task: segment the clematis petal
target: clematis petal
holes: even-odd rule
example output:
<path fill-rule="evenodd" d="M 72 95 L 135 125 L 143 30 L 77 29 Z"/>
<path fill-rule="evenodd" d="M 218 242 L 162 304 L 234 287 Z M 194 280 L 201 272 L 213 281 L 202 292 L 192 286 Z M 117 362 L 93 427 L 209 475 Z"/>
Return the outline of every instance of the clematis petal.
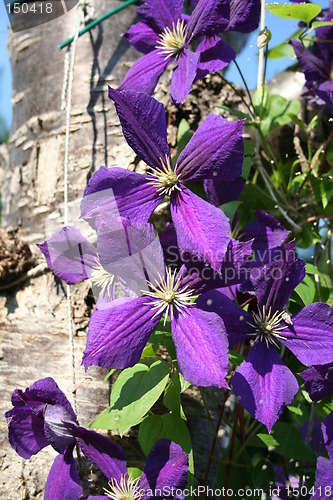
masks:
<path fill-rule="evenodd" d="M 333 363 L 329 363 L 329 364 L 313 366 L 299 374 L 305 381 L 305 387 L 311 398 L 315 402 L 330 396 L 333 396 Z"/>
<path fill-rule="evenodd" d="M 220 180 L 210 179 L 204 180 L 204 187 L 207 197 L 208 202 L 212 204 L 217 207 L 219 207 L 223 204 L 231 201 L 235 201 L 239 200 L 241 194 L 244 188 L 244 182 L 239 178 L 229 181 L 221 179 Z"/>
<path fill-rule="evenodd" d="M 181 18 L 184 0 L 145 0 L 144 4 L 137 8 L 137 12 L 143 20 L 158 32 L 163 31 L 165 27 L 172 28 L 172 25 L 177 23 L 177 20 Z"/>
<path fill-rule="evenodd" d="M 151 95 L 154 91 L 160 77 L 169 64 L 172 62 L 172 58 L 165 58 L 165 55 L 159 49 L 155 49 L 142 57 L 132 65 L 121 84 L 119 85 L 118 90 L 131 90 Z"/>
<path fill-rule="evenodd" d="M 133 365 L 139 361 L 141 353 L 151 334 L 161 318 L 162 314 L 153 318 L 154 314 L 152 307 L 154 300 L 148 297 L 141 297 L 134 299 L 118 299 L 111 303 L 109 308 L 101 310 L 95 309 L 91 317 L 88 334 L 86 348 L 83 355 L 82 363 L 86 370 L 90 365 L 95 365 L 107 368 L 115 368 L 122 369 Z"/>
<path fill-rule="evenodd" d="M 182 182 L 195 181 L 209 178 L 214 179 L 234 180 L 241 174 L 242 170 L 244 147 L 242 136 L 242 131 L 243 121 L 229 122 L 223 118 L 211 113 L 199 127 L 179 156 L 176 170 Z"/>
<path fill-rule="evenodd" d="M 196 77 L 196 80 L 202 80 L 207 74 L 219 71 L 225 68 L 236 56 L 236 52 L 216 35 L 204 37 L 204 38 L 197 48 L 197 52 L 200 52 L 200 60 Z"/>
<path fill-rule="evenodd" d="M 333 413 L 332 411 L 322 423 L 322 430 L 324 441 L 330 460 L 333 461 Z"/>
<path fill-rule="evenodd" d="M 317 462 L 317 466 L 315 479 L 315 483 L 313 488 L 314 492 L 310 500 L 326 500 L 331 497 L 328 497 L 327 492 L 331 492 L 333 488 L 333 462 L 322 457 L 318 457 Z"/>
<path fill-rule="evenodd" d="M 180 371 L 186 380 L 195 385 L 204 386 L 228 387 L 225 378 L 228 372 L 228 365 L 229 361 L 228 352 L 228 340 L 223 322 L 217 314 L 206 312 L 194 306 L 187 308 L 184 314 L 176 312 L 172 321 L 172 335 L 174 344 L 176 349 L 178 366 Z"/>
<path fill-rule="evenodd" d="M 257 29 L 259 24 L 260 14 L 260 0 L 230 0 L 230 21 L 227 30 L 230 31 L 237 31 L 243 33 L 249 33 Z"/>
<path fill-rule="evenodd" d="M 248 323 L 253 323 L 253 319 L 252 315 L 240 308 L 229 298 L 225 294 L 218 290 L 213 290 L 208 292 L 201 294 L 197 301 L 198 306 L 206 311 L 215 313 L 219 315 L 223 321 L 229 340 L 229 345 L 232 346 L 236 344 L 250 339 L 249 334 L 253 333 L 253 329 Z"/>
<path fill-rule="evenodd" d="M 69 430 L 66 424 L 70 423 L 76 426 L 76 418 L 74 418 L 60 405 L 52 405 L 46 404 L 44 415 L 44 432 L 49 442 L 57 452 L 63 454 L 69 446 L 75 443 L 75 439 Z"/>
<path fill-rule="evenodd" d="M 153 186 L 147 183 L 146 176 L 120 168 L 111 168 L 101 167 L 91 178 L 84 192 L 84 196 L 81 203 L 81 217 L 86 220 L 89 220 L 90 224 L 95 227 L 94 219 L 99 215 L 101 211 L 119 216 L 127 217 L 131 220 L 140 223 L 147 222 L 151 215 L 162 199 Z"/>
<path fill-rule="evenodd" d="M 142 476 L 140 478 L 138 486 L 145 491 L 149 490 L 154 491 L 157 489 L 162 490 L 165 488 L 173 488 L 176 490 L 183 490 L 187 484 L 188 460 L 188 454 L 184 452 L 178 444 L 166 439 L 160 439 L 155 444 L 148 455 Z"/>
<path fill-rule="evenodd" d="M 219 270 L 230 240 L 229 231 L 230 230 L 229 221 L 222 211 L 211 205 L 192 193 L 189 189 L 182 187 L 180 192 L 171 194 L 170 202 L 172 219 L 176 230 L 179 249 L 181 253 L 188 253 L 197 257 L 201 260 L 209 262 L 213 269 Z"/>
<path fill-rule="evenodd" d="M 97 253 L 95 247 L 84 238 L 80 231 L 73 227 L 67 226 L 56 232 L 50 239 L 45 241 L 43 244 L 37 245 L 45 256 L 50 269 L 58 278 L 62 279 L 69 284 L 73 284 L 79 281 L 88 279 L 91 275 L 92 269 L 96 264 Z"/>
<path fill-rule="evenodd" d="M 5 416 L 7 421 L 9 434 L 9 441 L 13 449 L 22 457 L 28 459 L 33 455 L 38 453 L 43 448 L 50 444 L 44 433 L 44 420 L 41 413 L 37 414 L 27 408 L 18 407 L 6 412 Z"/>
<path fill-rule="evenodd" d="M 44 496 L 44 500 L 75 500 L 80 499 L 84 489 L 81 487 L 75 465 L 75 461 L 72 454 L 72 448 L 67 450 L 64 455 L 61 454 L 57 456 L 50 470 L 45 488 Z"/>
<path fill-rule="evenodd" d="M 63 406 L 70 415 L 75 419 L 76 417 L 71 405 L 64 393 L 59 388 L 53 378 L 49 377 L 38 380 L 24 391 L 17 389 L 14 392 L 11 399 L 14 407 L 27 407 L 27 408 L 42 404 L 42 407 L 46 403 L 52 405 L 58 405 Z"/>
<path fill-rule="evenodd" d="M 167 134 L 165 112 L 162 104 L 146 94 L 125 90 L 121 91 L 113 89 L 109 86 L 109 98 L 113 100 L 115 104 L 125 138 L 130 146 L 138 155 L 142 159 L 153 168 L 161 168 L 161 160 L 167 157 L 171 160 L 169 147 L 167 141 Z"/>
<path fill-rule="evenodd" d="M 191 92 L 193 83 L 195 79 L 197 73 L 198 63 L 200 58 L 200 54 L 192 52 L 188 49 L 184 49 L 179 55 L 177 59 L 177 66 L 172 74 L 171 83 L 170 94 L 172 102 L 177 104 L 184 101 L 187 95 Z"/>
<path fill-rule="evenodd" d="M 253 249 L 256 255 L 256 259 L 262 262 L 264 262 L 266 255 L 266 251 L 281 246 L 289 235 L 290 231 L 286 230 L 280 223 L 279 221 L 269 214 L 261 210 L 258 210 L 253 221 L 244 229 L 242 236 L 242 240 L 254 239 L 253 244 Z"/>
<path fill-rule="evenodd" d="M 298 313 L 292 317 L 292 324 L 282 331 L 282 335 L 287 339 L 282 341 L 304 365 L 321 365 L 333 362 L 333 309 L 325 303 L 314 303 L 305 307 Z"/>
<path fill-rule="evenodd" d="M 242 406 L 255 418 L 266 426 L 269 432 L 270 431 L 280 415 L 284 406 L 290 404 L 298 390 L 298 384 L 296 378 L 289 369 L 283 363 L 273 347 L 267 347 L 264 342 L 258 342 L 253 347 L 246 359 L 236 371 L 232 379 L 232 386 L 235 393 Z"/>
<path fill-rule="evenodd" d="M 189 35 L 188 43 L 195 39 L 205 35 L 209 36 L 224 31 L 227 27 L 229 23 L 230 9 L 229 1 L 221 0 L 199 0 L 194 9 L 187 26 L 187 32 Z"/>
<path fill-rule="evenodd" d="M 128 31 L 122 36 L 127 39 L 130 44 L 136 48 L 140 52 L 146 54 L 150 52 L 155 49 L 156 45 L 160 39 L 157 33 L 149 26 L 143 22 L 139 22 L 132 25 Z"/>
<path fill-rule="evenodd" d="M 266 310 L 272 309 L 272 313 L 276 311 L 281 311 L 287 303 L 292 292 L 296 287 L 305 278 L 305 261 L 297 256 L 294 242 L 290 242 L 276 249 L 273 255 L 272 261 L 253 269 L 250 278 L 255 290 L 258 302 L 258 305 L 261 309 L 265 304 Z"/>
<path fill-rule="evenodd" d="M 293 48 L 297 57 L 301 69 L 305 76 L 307 82 L 312 82 L 317 85 L 326 81 L 330 79 L 329 68 L 325 66 L 321 59 L 314 55 L 307 49 L 303 47 L 302 43 L 292 39 L 289 43 Z"/>
<path fill-rule="evenodd" d="M 71 431 L 76 438 L 79 445 L 86 458 L 99 469 L 108 479 L 115 478 L 119 483 L 122 473 L 124 476 L 127 472 L 126 460 L 122 447 L 114 443 L 109 439 L 91 430 L 82 427 L 70 425 L 69 427 Z"/>
<path fill-rule="evenodd" d="M 31 386 L 24 391 L 17 389 L 13 392 L 12 399 L 13 408 L 5 414 L 7 420 L 9 431 L 9 441 L 18 454 L 24 458 L 28 458 L 37 453 L 43 448 L 49 444 L 53 444 L 52 438 L 47 431 L 44 418 L 47 407 L 57 407 L 62 414 L 67 416 L 68 421 L 76 422 L 75 414 L 68 400 L 52 378 L 46 378 L 37 381 Z M 66 440 L 66 446 L 70 442 Z"/>
<path fill-rule="evenodd" d="M 328 113 L 333 113 L 333 84 L 331 80 L 329 81 L 323 82 L 323 83 L 313 89 L 317 97 L 316 101 L 317 107 L 321 107 L 325 106 L 325 111 Z"/>

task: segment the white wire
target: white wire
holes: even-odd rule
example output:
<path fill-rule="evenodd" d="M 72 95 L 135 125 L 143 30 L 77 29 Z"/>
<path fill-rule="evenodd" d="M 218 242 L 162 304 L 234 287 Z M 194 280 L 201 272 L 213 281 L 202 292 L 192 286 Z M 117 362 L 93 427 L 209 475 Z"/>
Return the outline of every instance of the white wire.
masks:
<path fill-rule="evenodd" d="M 66 58 L 65 63 L 64 85 L 62 97 L 65 99 L 67 93 L 66 116 L 65 152 L 64 161 L 64 225 L 68 227 L 69 221 L 68 198 L 68 184 L 69 162 L 70 127 L 70 123 L 72 99 L 72 94 L 74 75 L 75 58 L 80 29 L 81 19 L 80 12 L 78 15 L 78 24 L 75 36 L 71 46 L 71 57 L 68 75 L 66 77 Z M 74 331 L 71 288 L 70 285 L 66 286 L 68 319 L 68 330 L 71 354 L 71 370 L 73 401 L 74 410 L 77 416 L 78 409 L 77 407 L 76 384 L 76 371 L 75 354 Z M 81 8 L 81 4 L 79 1 L 78 8 Z"/>

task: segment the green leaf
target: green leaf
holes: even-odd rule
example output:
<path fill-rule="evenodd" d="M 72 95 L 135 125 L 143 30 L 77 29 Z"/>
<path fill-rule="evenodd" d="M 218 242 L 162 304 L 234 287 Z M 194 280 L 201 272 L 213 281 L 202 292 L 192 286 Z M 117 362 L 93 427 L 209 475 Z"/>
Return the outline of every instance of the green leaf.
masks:
<path fill-rule="evenodd" d="M 267 112 L 268 108 L 269 96 L 269 92 L 268 87 L 265 85 L 260 88 L 256 90 L 253 96 L 253 105 L 257 116 L 265 116 Z"/>
<path fill-rule="evenodd" d="M 272 130 L 278 127 L 288 124 L 292 119 L 290 115 L 291 114 L 296 116 L 300 109 L 300 102 L 296 100 L 288 100 L 283 97 L 279 95 L 271 95 L 268 101 L 266 115 L 261 122 L 261 129 L 264 135 L 266 135 Z"/>
<path fill-rule="evenodd" d="M 315 21 L 311 23 L 311 28 L 307 33 L 308 36 L 311 32 L 312 31 L 318 28 L 325 27 L 332 27 L 332 22 L 324 21 Z"/>
<path fill-rule="evenodd" d="M 146 345 L 142 352 L 141 356 L 141 360 L 142 359 L 149 357 L 154 357 L 156 356 L 156 352 L 153 345 L 149 344 L 147 345 Z"/>
<path fill-rule="evenodd" d="M 111 409 L 110 414 L 113 420 L 117 422 L 117 429 L 122 436 L 128 429 L 142 421 L 144 416 L 158 399 L 162 393 L 166 385 L 169 374 L 169 368 L 166 362 L 162 360 L 157 360 L 149 366 L 145 364 L 139 363 L 132 367 L 122 371 L 113 387 L 110 400 L 110 405 Z"/>
<path fill-rule="evenodd" d="M 244 361 L 245 357 L 235 351 L 230 350 L 229 353 L 229 357 L 231 362 L 235 364 L 236 366 L 240 366 L 240 364 Z"/>
<path fill-rule="evenodd" d="M 240 201 L 231 201 L 221 205 L 220 208 L 229 219 L 230 221 L 231 224 L 235 216 L 235 214 L 238 208 L 242 202 Z"/>
<path fill-rule="evenodd" d="M 179 125 L 177 133 L 177 143 L 178 155 L 179 155 L 181 151 L 182 151 L 189 141 L 192 136 L 192 132 L 191 131 L 190 126 L 186 120 L 182 119 Z"/>
<path fill-rule="evenodd" d="M 261 488 L 266 492 L 269 488 L 269 487 L 275 484 L 275 473 L 274 468 L 271 462 L 267 459 L 262 459 L 257 463 L 253 469 L 252 474 L 252 481 L 255 488 Z"/>
<path fill-rule="evenodd" d="M 143 471 L 140 469 L 136 467 L 127 467 L 128 474 L 132 476 L 130 477 L 135 480 L 141 476 Z"/>
<path fill-rule="evenodd" d="M 321 11 L 321 7 L 318 5 L 310 3 L 303 3 L 299 4 L 271 4 L 267 5 L 267 10 L 272 14 L 278 17 L 286 19 L 292 19 L 302 21 L 308 25 L 312 19 L 316 17 Z"/>
<path fill-rule="evenodd" d="M 252 162 L 252 158 L 250 157 L 244 157 L 243 165 L 242 170 L 242 176 L 244 180 L 247 180 L 249 177 L 251 169 Z"/>
<path fill-rule="evenodd" d="M 303 227 L 303 228 L 300 234 L 297 239 L 297 246 L 300 248 L 308 248 L 317 243 L 321 241 L 320 235 L 311 227 L 312 226 L 308 224 Z"/>
<path fill-rule="evenodd" d="M 249 446 L 268 447 L 272 447 L 272 451 L 287 458 L 293 458 L 294 460 L 309 461 L 315 460 L 316 456 L 315 452 L 310 447 L 305 444 L 304 439 L 300 432 L 294 426 L 289 423 L 283 422 L 277 422 L 270 434 L 260 433 L 255 438 L 250 441 Z"/>
<path fill-rule="evenodd" d="M 299 125 L 302 129 L 306 131 L 307 129 L 305 123 L 300 119 L 293 113 L 288 113 L 291 119 L 295 124 Z"/>
<path fill-rule="evenodd" d="M 305 306 L 313 303 L 315 297 L 316 291 L 316 289 L 315 284 L 313 280 L 310 276 L 306 275 L 304 279 L 295 289 L 295 293 L 299 296 L 302 301 L 302 304 Z"/>
<path fill-rule="evenodd" d="M 301 416 L 303 415 L 303 411 L 301 407 L 297 406 L 298 407 L 290 405 L 286 407 L 288 408 L 288 410 L 297 415 Z"/>
<path fill-rule="evenodd" d="M 285 42 L 283 42 L 278 45 L 270 50 L 269 49 L 268 56 L 271 59 L 279 59 L 285 57 L 293 58 L 294 54 L 294 50 L 292 46 Z"/>
<path fill-rule="evenodd" d="M 109 378 L 118 370 L 116 369 L 111 369 L 105 377 L 104 376 L 103 382 L 106 383 Z"/>
<path fill-rule="evenodd" d="M 147 456 L 150 451 L 157 440 L 162 439 L 168 439 L 180 445 L 186 453 L 190 454 L 189 461 L 189 468 L 191 473 L 193 474 L 193 459 L 191 438 L 185 421 L 178 416 L 171 413 L 161 415 L 150 415 L 146 417 L 140 426 L 138 439 L 143 453 Z"/>
<path fill-rule="evenodd" d="M 223 109 L 227 111 L 232 115 L 242 119 L 248 119 L 249 117 L 248 115 L 236 109 L 234 109 L 224 105 L 216 106 L 222 110 Z"/>
<path fill-rule="evenodd" d="M 331 179 L 326 176 L 322 176 L 320 179 L 312 175 L 310 177 L 310 182 L 313 189 L 317 203 L 322 204 L 324 209 L 327 207 L 328 203 L 333 195 L 333 183 Z"/>
<path fill-rule="evenodd" d="M 298 40 L 300 35 L 304 33 L 304 28 L 301 28 L 294 33 L 290 36 L 283 42 L 268 51 L 268 57 L 272 59 L 278 59 L 287 56 L 293 58 L 294 56 L 294 51 L 291 45 L 287 44 L 291 39 L 295 39 Z"/>
<path fill-rule="evenodd" d="M 316 409 L 320 412 L 324 419 L 325 418 L 333 411 L 333 397 L 329 397 L 319 401 L 316 405 Z"/>
<path fill-rule="evenodd" d="M 112 417 L 110 414 L 110 409 L 109 407 L 104 410 L 91 422 L 86 426 L 89 428 L 99 429 L 112 430 L 116 430 L 117 428 L 117 423 Z"/>
<path fill-rule="evenodd" d="M 253 141 L 248 139 L 249 140 L 244 140 L 244 155 L 247 156 L 253 156 L 255 153 L 255 145 Z"/>
<path fill-rule="evenodd" d="M 165 390 L 163 402 L 166 407 L 170 410 L 176 415 L 186 420 L 186 418 L 182 408 L 180 393 L 181 395 L 181 390 L 180 373 L 177 371 L 172 377 L 170 381 Z"/>

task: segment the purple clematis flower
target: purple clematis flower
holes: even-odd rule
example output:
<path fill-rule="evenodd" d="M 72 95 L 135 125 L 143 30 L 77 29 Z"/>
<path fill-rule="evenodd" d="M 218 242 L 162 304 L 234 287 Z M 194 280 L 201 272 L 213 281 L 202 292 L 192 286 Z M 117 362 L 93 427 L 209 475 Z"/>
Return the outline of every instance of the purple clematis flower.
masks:
<path fill-rule="evenodd" d="M 313 488 L 314 492 L 310 500 L 324 500 L 333 496 L 333 412 L 331 412 L 322 424 L 322 431 L 324 439 L 324 443 L 328 452 L 329 460 L 322 457 L 319 457 L 317 461 L 317 466 L 315 479 L 315 483 Z"/>
<path fill-rule="evenodd" d="M 208 261 L 214 269 L 219 270 L 230 239 L 229 232 L 229 221 L 222 211 L 192 193 L 184 184 L 190 181 L 197 181 L 208 178 L 232 179 L 238 176 L 241 171 L 243 158 L 242 121 L 229 123 L 221 117 L 211 114 L 200 126 L 180 155 L 175 166 L 173 166 L 167 141 L 167 133 L 164 106 L 148 95 L 131 91 L 115 91 L 109 87 L 109 95 L 114 100 L 126 140 L 139 157 L 151 168 L 148 174 L 144 175 L 118 168 L 109 169 L 102 167 L 92 176 L 85 191 L 81 206 L 81 216 L 91 222 L 101 210 L 108 213 L 116 213 L 138 223 L 147 222 L 152 213 L 166 195 L 170 197 L 171 214 L 176 232 L 179 249 L 182 253 L 194 254 L 202 260 Z"/>
<path fill-rule="evenodd" d="M 182 102 L 192 89 L 193 83 L 208 74 L 223 69 L 236 55 L 234 51 L 219 38 L 218 34 L 227 30 L 234 30 L 246 33 L 255 30 L 258 26 L 259 20 L 260 2 L 256 0 L 234 0 L 230 2 L 225 0 L 199 0 L 195 7 L 191 16 L 182 15 L 183 0 L 147 0 L 136 10 L 143 21 L 132 26 L 124 36 L 136 49 L 145 55 L 132 66 L 118 90 L 129 89 L 152 94 L 160 77 L 168 65 L 174 62 L 176 66 L 172 74 L 170 94 L 173 102 L 178 103 Z M 197 39 L 204 37 L 194 53 L 189 46 Z"/>
<path fill-rule="evenodd" d="M 311 102 L 315 102 L 317 106 L 321 108 L 325 106 L 328 113 L 333 113 L 333 55 L 332 42 L 328 42 L 333 39 L 333 23 L 331 28 L 331 26 L 316 28 L 316 36 L 319 40 L 314 43 L 312 52 L 303 47 L 302 43 L 294 40 L 289 42 L 293 47 L 300 66 L 305 76 L 306 84 L 304 95 Z M 333 14 L 331 10 L 321 21 L 332 22 Z"/>
<path fill-rule="evenodd" d="M 313 366 L 299 374 L 305 381 L 305 387 L 309 394 L 311 398 L 314 402 L 318 402 L 320 400 L 333 395 L 333 363 L 329 363 L 331 364 Z"/>
<path fill-rule="evenodd" d="M 252 339 L 253 346 L 246 359 L 236 371 L 232 381 L 232 387 L 238 399 L 248 412 L 267 427 L 270 431 L 282 411 L 284 406 L 290 404 L 298 390 L 298 384 L 295 377 L 282 361 L 275 348 L 278 342 L 289 348 L 302 364 L 308 365 L 330 363 L 333 359 L 333 309 L 326 304 L 316 303 L 307 306 L 292 318 L 284 309 L 294 288 L 302 281 L 305 275 L 305 262 L 297 257 L 293 243 L 289 243 L 281 247 L 279 258 L 276 252 L 274 261 L 252 270 L 250 278 L 257 298 L 257 307 L 246 311 L 240 308 L 226 296 L 217 291 L 208 292 L 198 300 L 198 305 L 206 310 L 218 313 L 223 320 L 228 333 L 230 345 Z"/>
<path fill-rule="evenodd" d="M 51 445 L 59 454 L 56 458 L 51 468 L 46 485 L 44 497 L 45 500 L 62 500 L 66 498 L 73 500 L 80 498 L 83 491 L 78 479 L 73 452 L 76 443 L 83 444 L 81 448 L 89 460 L 105 473 L 100 463 L 96 462 L 94 453 L 86 453 L 85 447 L 89 445 L 97 453 L 103 454 L 105 464 L 113 474 L 117 474 L 123 461 L 123 450 L 108 439 L 92 431 L 79 427 L 75 414 L 68 400 L 52 378 L 46 378 L 38 381 L 24 391 L 16 389 L 12 396 L 13 408 L 5 414 L 8 423 L 10 444 L 21 457 L 28 458 L 37 453 L 46 446 Z M 79 440 L 80 432 L 85 433 L 85 440 Z"/>
<path fill-rule="evenodd" d="M 91 365 L 122 369 L 133 365 L 139 361 L 143 348 L 165 313 L 164 324 L 170 315 L 172 335 L 175 346 L 179 368 L 186 380 L 196 385 L 207 386 L 227 387 L 225 379 L 228 369 L 228 341 L 223 322 L 217 314 L 204 311 L 195 305 L 196 289 L 182 280 L 182 273 L 165 268 L 162 251 L 152 258 L 152 263 L 157 262 L 157 277 L 147 282 L 148 288 L 144 289 L 141 297 L 116 299 L 108 308 L 101 309 L 97 306 L 91 317 L 86 346 L 82 362 L 86 369 Z M 103 267 L 108 269 L 108 257 L 109 239 L 106 232 L 97 241 Z"/>
<path fill-rule="evenodd" d="M 16 389 L 12 396 L 13 408 L 5 414 L 8 423 L 10 444 L 21 457 L 28 458 L 37 453 L 43 448 L 50 445 L 59 453 L 52 466 L 47 480 L 44 497 L 45 500 L 76 500 L 82 497 L 83 491 L 77 474 L 73 452 L 75 444 L 79 445 L 86 458 L 97 467 L 110 481 L 110 491 L 106 497 L 88 497 L 92 498 L 123 498 L 119 495 L 127 493 L 129 498 L 139 498 L 143 500 L 151 497 L 148 490 L 162 489 L 171 485 L 181 489 L 187 487 L 188 455 L 176 444 L 168 440 L 158 440 L 148 455 L 143 473 L 138 481 L 133 481 L 127 472 L 125 456 L 122 448 L 103 436 L 79 426 L 70 403 L 52 378 L 46 378 L 36 382 L 24 391 Z"/>

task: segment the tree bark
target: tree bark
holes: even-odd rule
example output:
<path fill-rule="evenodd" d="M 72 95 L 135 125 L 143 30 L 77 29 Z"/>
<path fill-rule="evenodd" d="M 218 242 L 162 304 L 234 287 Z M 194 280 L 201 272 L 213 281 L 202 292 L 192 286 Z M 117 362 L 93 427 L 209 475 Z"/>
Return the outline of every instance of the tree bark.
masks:
<path fill-rule="evenodd" d="M 24 389 L 36 380 L 48 376 L 52 376 L 71 401 L 71 357 L 68 338 L 66 294 L 64 286 L 42 267 L 35 267 L 43 261 L 35 243 L 43 241 L 63 225 L 64 155 L 66 110 L 61 110 L 65 51 L 57 50 L 57 44 L 75 33 L 78 13 L 76 8 L 62 17 L 32 29 L 9 35 L 9 48 L 13 78 L 13 121 L 9 145 L 9 159 L 2 147 L 0 166 L 2 209 L 2 226 L 7 230 L 2 233 L 2 249 L 12 250 L 12 263 L 5 259 L 6 250 L 0 254 L 0 331 L 1 415 L 11 407 L 10 396 L 16 387 Z M 70 130 L 69 173 L 70 222 L 75 223 L 77 208 L 88 179 L 99 165 L 129 167 L 135 156 L 123 138 L 114 107 L 107 97 L 107 85 L 117 86 L 122 80 L 131 62 L 140 55 L 121 37 L 137 16 L 133 6 L 105 21 L 89 33 L 78 39 L 74 76 Z M 1 479 L 0 499 L 42 499 L 46 479 L 56 453 L 49 447 L 28 461 L 21 459 L 10 446 L 7 439 L 7 427 L 3 417 L 1 421 L 0 460 Z M 73 313 L 76 330 L 75 345 L 79 423 L 86 424 L 109 404 L 109 387 L 103 383 L 104 370 L 93 368 L 86 374 L 80 365 L 84 346 L 90 307 L 86 302 L 89 284 L 83 283 L 73 288 Z M 118 0 L 100 0 L 95 3 L 95 18 L 120 4 Z M 31 253 L 27 266 L 23 267 L 19 255 L 18 242 L 28 242 Z M 9 289 L 2 289 L 17 280 L 22 282 Z M 20 228 L 18 233 L 12 234 L 7 231 Z"/>

